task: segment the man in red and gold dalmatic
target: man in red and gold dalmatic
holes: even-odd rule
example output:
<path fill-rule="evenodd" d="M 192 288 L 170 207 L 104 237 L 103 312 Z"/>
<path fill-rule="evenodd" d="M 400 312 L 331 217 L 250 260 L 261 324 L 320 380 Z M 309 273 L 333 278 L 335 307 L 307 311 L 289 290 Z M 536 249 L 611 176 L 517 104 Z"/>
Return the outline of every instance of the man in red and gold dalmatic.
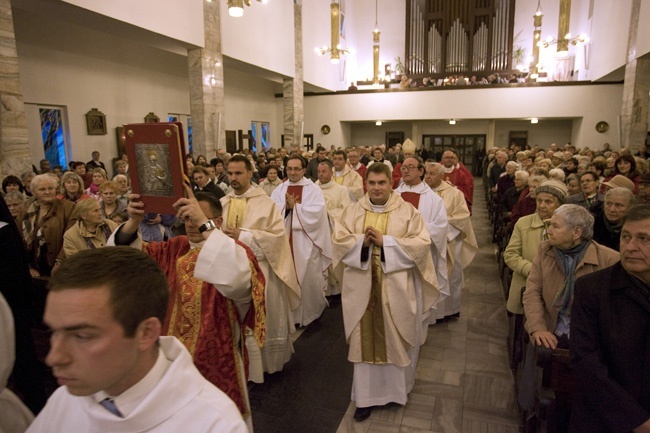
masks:
<path fill-rule="evenodd" d="M 142 249 L 153 257 L 161 267 L 169 282 L 170 290 L 170 301 L 164 326 L 163 333 L 177 337 L 187 348 L 192 355 L 196 366 L 203 376 L 223 391 L 235 402 L 248 426 L 252 432 L 252 420 L 246 384 L 248 374 L 246 350 L 244 344 L 244 331 L 249 328 L 261 347 L 265 337 L 265 322 L 264 275 L 253 252 L 245 245 L 229 237 L 220 230 L 222 222 L 222 208 L 219 200 L 207 193 L 198 192 L 195 197 L 190 188 L 186 186 L 187 198 L 181 198 L 173 205 L 178 211 L 177 217 L 185 222 L 186 236 L 176 236 L 165 242 L 154 242 L 143 245 L 138 228 L 147 210 L 137 194 L 130 194 L 128 210 L 130 219 L 118 228 L 107 244 L 128 245 Z"/>

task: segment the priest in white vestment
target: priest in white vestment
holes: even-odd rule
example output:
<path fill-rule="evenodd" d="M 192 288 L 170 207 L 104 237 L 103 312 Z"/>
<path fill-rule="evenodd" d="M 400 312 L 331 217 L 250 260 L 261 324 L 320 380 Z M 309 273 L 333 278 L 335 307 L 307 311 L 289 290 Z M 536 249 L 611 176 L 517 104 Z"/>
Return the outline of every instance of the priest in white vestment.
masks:
<path fill-rule="evenodd" d="M 284 222 L 273 200 L 269 198 L 261 187 L 256 187 L 251 184 L 253 168 L 249 160 L 241 155 L 233 155 L 228 164 L 227 171 L 232 191 L 221 199 L 224 221 L 222 229 L 227 235 L 247 245 L 254 252 L 266 279 L 265 296 L 266 318 L 266 334 L 263 347 L 258 350 L 253 346 L 256 342 L 253 335 L 246 335 L 246 343 L 249 350 L 249 380 L 259 383 L 263 382 L 263 372 L 272 373 L 282 370 L 285 363 L 289 361 L 293 352 L 291 334 L 296 330 L 290 313 L 300 306 L 300 292 Z M 256 359 L 256 355 L 261 349 L 261 360 Z"/>
<path fill-rule="evenodd" d="M 284 220 L 289 239 L 301 294 L 301 305 L 292 312 L 293 323 L 305 326 L 320 317 L 327 304 L 325 293 L 327 289 L 327 271 L 331 263 L 331 237 L 325 200 L 320 188 L 304 176 L 306 169 L 305 160 L 299 156 L 291 156 L 288 161 L 286 169 L 288 180 L 274 190 L 271 197 L 276 204 Z"/>
<path fill-rule="evenodd" d="M 339 185 L 346 187 L 350 195 L 351 201 L 359 201 L 364 195 L 363 180 L 360 174 L 356 171 L 350 168 L 347 164 L 347 156 L 344 150 L 338 150 L 332 155 L 332 160 L 334 171 L 334 181 Z"/>
<path fill-rule="evenodd" d="M 437 194 L 433 193 L 430 187 L 421 180 L 424 175 L 424 166 L 420 158 L 411 156 L 405 159 L 401 165 L 402 181 L 395 191 L 400 194 L 405 201 L 412 204 L 422 215 L 431 239 L 431 252 L 438 282 L 438 287 L 441 294 L 440 302 L 450 295 L 448 280 L 447 257 L 447 247 L 448 225 L 447 216 L 443 201 Z M 439 303 L 434 311 L 424 311 L 423 326 L 427 326 L 429 322 L 429 317 L 438 315 Z"/>
<path fill-rule="evenodd" d="M 449 224 L 448 239 L 448 268 L 450 296 L 442 302 L 435 314 L 430 319 L 430 324 L 436 320 L 460 316 L 461 296 L 463 284 L 463 269 L 469 265 L 478 251 L 478 244 L 474 233 L 469 210 L 467 206 L 464 193 L 443 180 L 445 172 L 444 167 L 438 163 L 426 163 L 425 181 L 430 188 L 443 199 L 447 213 L 447 219 Z"/>
<path fill-rule="evenodd" d="M 318 181 L 315 183 L 321 188 L 326 202 L 328 217 L 330 228 L 333 232 L 335 222 L 338 218 L 345 207 L 351 203 L 350 195 L 347 188 L 337 183 L 333 179 L 333 167 L 331 161 L 325 160 L 318 165 Z M 337 295 L 341 293 L 340 283 L 336 277 L 331 267 L 328 271 L 328 288 L 326 292 L 327 296 Z"/>
<path fill-rule="evenodd" d="M 430 237 L 420 213 L 392 190 L 391 172 L 385 164 L 374 164 L 368 168 L 366 185 L 368 192 L 363 199 L 345 208 L 336 223 L 333 237 L 334 253 L 333 259 L 337 272 L 342 275 L 342 304 L 346 338 L 349 344 L 348 360 L 354 363 L 352 398 L 357 407 L 354 417 L 358 422 L 368 418 L 373 407 L 393 402 L 404 405 L 414 384 L 419 348 L 426 338 L 422 325 L 422 314 L 437 303 L 439 295 L 434 267 L 430 252 Z"/>

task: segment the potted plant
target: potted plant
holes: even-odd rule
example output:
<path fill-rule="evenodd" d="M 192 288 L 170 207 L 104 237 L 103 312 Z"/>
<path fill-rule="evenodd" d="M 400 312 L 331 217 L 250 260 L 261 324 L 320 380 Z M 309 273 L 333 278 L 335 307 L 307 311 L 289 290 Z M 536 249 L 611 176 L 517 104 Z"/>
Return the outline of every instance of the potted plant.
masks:
<path fill-rule="evenodd" d="M 404 73 L 405 71 L 404 66 L 403 64 L 400 55 L 395 58 L 396 65 L 395 63 L 396 80 L 397 79 L 399 80 Z"/>

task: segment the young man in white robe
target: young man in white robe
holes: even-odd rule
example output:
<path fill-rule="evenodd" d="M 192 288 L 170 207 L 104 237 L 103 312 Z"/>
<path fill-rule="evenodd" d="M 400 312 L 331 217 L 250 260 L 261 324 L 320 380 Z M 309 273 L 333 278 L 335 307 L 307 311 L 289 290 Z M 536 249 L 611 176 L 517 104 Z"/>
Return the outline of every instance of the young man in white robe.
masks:
<path fill-rule="evenodd" d="M 75 432 L 164 432 L 177 431 L 246 433 L 247 428 L 235 404 L 221 391 L 201 376 L 186 348 L 174 337 L 160 336 L 169 300 L 169 291 L 167 279 L 155 261 L 145 253 L 129 247 L 107 247 L 82 251 L 64 262 L 50 281 L 44 319 L 52 332 L 51 347 L 46 359 L 60 385 L 29 429 L 28 433 Z"/>
<path fill-rule="evenodd" d="M 300 292 L 284 222 L 275 204 L 260 187 L 254 187 L 251 183 L 253 169 L 249 160 L 241 155 L 234 155 L 229 162 L 227 171 L 232 191 L 221 199 L 224 217 L 223 232 L 229 236 L 247 245 L 255 254 L 266 278 L 265 296 L 266 318 L 266 334 L 264 344 L 261 349 L 261 361 L 263 372 L 270 373 L 281 371 L 285 363 L 289 361 L 293 352 L 293 346 L 290 335 L 296 330 L 290 313 L 300 305 Z M 253 335 L 246 337 L 250 357 L 249 372 L 249 380 L 259 383 L 263 382 L 263 374 L 256 362 Z"/>
<path fill-rule="evenodd" d="M 333 167 L 331 162 L 327 161 L 322 161 L 318 167 L 318 180 L 316 183 L 322 190 L 326 203 L 330 228 L 333 232 L 335 222 L 338 218 L 345 207 L 351 203 L 350 195 L 347 188 L 337 183 L 333 179 Z M 340 283 L 330 267 L 328 271 L 328 288 L 326 292 L 327 296 L 337 295 L 341 293 Z"/>
<path fill-rule="evenodd" d="M 339 150 L 334 152 L 332 159 L 334 171 L 334 180 L 336 184 L 346 187 L 350 195 L 351 201 L 358 201 L 364 196 L 363 180 L 360 174 L 356 171 L 350 168 L 347 164 L 347 156 L 344 150 Z"/>
<path fill-rule="evenodd" d="M 442 198 L 447 212 L 448 228 L 448 268 L 450 295 L 438 308 L 435 315 L 431 316 L 429 323 L 433 324 L 435 320 L 446 319 L 460 316 L 461 297 L 463 282 L 463 269 L 469 265 L 478 251 L 478 246 L 471 221 L 469 210 L 463 193 L 442 179 L 445 173 L 443 165 L 437 163 L 425 163 L 425 183 L 438 195 Z"/>
<path fill-rule="evenodd" d="M 299 285 L 301 290 L 301 305 L 292 312 L 293 323 L 305 326 L 320 317 L 327 304 L 325 293 L 327 289 L 327 271 L 331 263 L 331 238 L 325 199 L 320 188 L 304 176 L 306 169 L 305 160 L 299 156 L 291 156 L 288 161 L 286 169 L 288 180 L 274 190 L 271 196 L 284 220 L 290 243 Z"/>
<path fill-rule="evenodd" d="M 419 348 L 426 338 L 423 323 L 423 311 L 428 311 L 437 302 L 439 295 L 434 267 L 430 252 L 431 241 L 421 214 L 391 189 L 392 182 L 390 169 L 385 164 L 374 164 L 368 168 L 366 184 L 368 192 L 363 199 L 345 208 L 336 223 L 333 237 L 334 253 L 333 262 L 342 279 L 342 304 L 346 338 L 349 344 L 348 360 L 354 363 L 352 398 L 357 408 L 354 415 L 354 420 L 361 421 L 369 417 L 374 406 L 381 406 L 393 402 L 404 405 L 414 384 Z"/>
<path fill-rule="evenodd" d="M 411 204 L 421 213 L 431 240 L 431 252 L 438 282 L 438 287 L 441 294 L 440 302 L 450 295 L 448 280 L 447 257 L 447 247 L 448 225 L 447 216 L 443 201 L 438 195 L 434 193 L 428 185 L 421 180 L 424 175 L 424 166 L 420 158 L 412 156 L 405 159 L 401 166 L 402 182 L 395 191 L 401 195 L 402 199 Z M 425 317 L 437 316 L 438 304 L 435 311 L 424 311 Z"/>

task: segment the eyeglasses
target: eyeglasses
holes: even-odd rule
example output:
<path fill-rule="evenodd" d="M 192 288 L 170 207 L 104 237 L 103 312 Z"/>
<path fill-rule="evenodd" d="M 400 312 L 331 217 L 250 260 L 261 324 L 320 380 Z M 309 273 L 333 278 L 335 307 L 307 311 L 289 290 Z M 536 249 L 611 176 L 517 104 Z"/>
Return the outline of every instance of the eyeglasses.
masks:
<path fill-rule="evenodd" d="M 419 166 L 409 165 L 402 165 L 401 167 L 401 171 L 409 171 L 419 169 L 421 168 Z"/>

